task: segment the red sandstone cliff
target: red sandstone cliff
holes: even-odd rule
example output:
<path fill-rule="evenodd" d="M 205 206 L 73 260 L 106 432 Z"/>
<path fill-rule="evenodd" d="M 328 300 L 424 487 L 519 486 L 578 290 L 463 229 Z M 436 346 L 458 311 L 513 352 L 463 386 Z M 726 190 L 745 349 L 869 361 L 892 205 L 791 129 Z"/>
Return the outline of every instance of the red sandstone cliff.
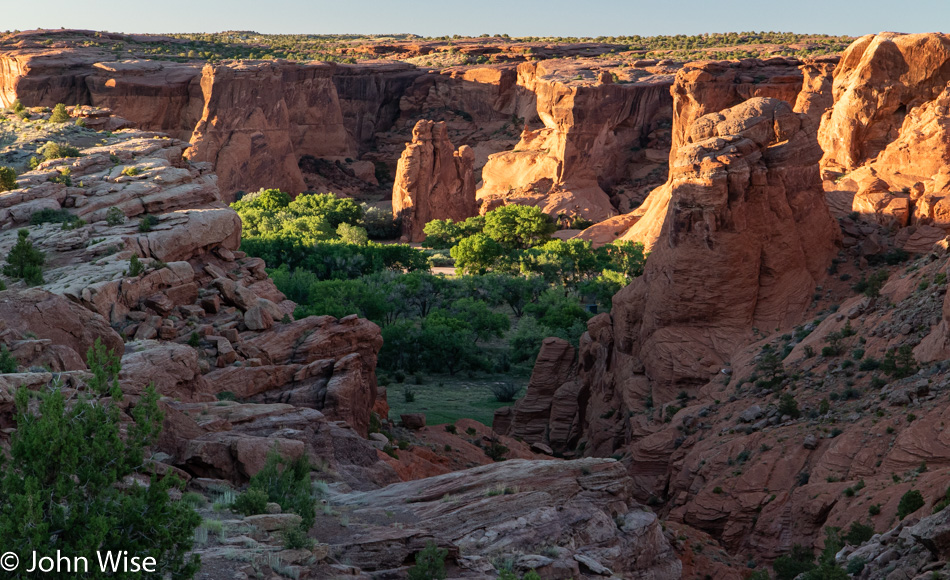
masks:
<path fill-rule="evenodd" d="M 399 161 L 393 191 L 393 213 L 401 219 L 403 239 L 417 243 L 425 238 L 423 230 L 425 224 L 434 219 L 450 219 L 458 221 L 477 215 L 475 192 L 475 180 L 473 171 L 474 153 L 470 147 L 464 145 L 456 151 L 447 137 L 445 123 L 420 120 L 413 129 L 412 142 L 408 143 Z"/>
<path fill-rule="evenodd" d="M 483 211 L 502 203 L 537 205 L 550 214 L 566 213 L 600 221 L 618 213 L 604 189 L 625 178 L 631 163 L 636 161 L 636 153 L 649 143 L 649 135 L 669 119 L 669 88 L 672 78 L 668 71 L 636 70 L 635 76 L 620 83 L 614 82 L 609 72 L 592 73 L 570 62 L 544 61 L 536 64 L 526 63 L 518 66 L 518 84 L 530 90 L 537 98 L 537 115 L 543 126 L 535 130 L 526 127 L 514 150 L 491 155 L 482 173 L 483 183 L 478 193 Z"/>

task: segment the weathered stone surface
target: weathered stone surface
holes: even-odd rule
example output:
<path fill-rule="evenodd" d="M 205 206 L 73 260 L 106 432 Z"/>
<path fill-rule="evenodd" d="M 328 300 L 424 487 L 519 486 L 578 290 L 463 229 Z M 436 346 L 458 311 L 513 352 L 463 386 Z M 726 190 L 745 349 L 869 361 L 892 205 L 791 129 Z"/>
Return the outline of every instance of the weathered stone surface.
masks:
<path fill-rule="evenodd" d="M 51 340 L 55 344 L 67 347 L 84 359 L 88 351 L 97 339 L 102 341 L 106 348 L 121 353 L 124 349 L 123 341 L 101 316 L 58 295 L 39 289 L 29 289 L 22 291 L 8 290 L 0 293 L 0 330 L 7 328 L 15 329 L 22 333 L 32 333 L 38 338 Z"/>
<path fill-rule="evenodd" d="M 823 166 L 850 171 L 873 158 L 896 139 L 907 114 L 915 106 L 933 99 L 943 92 L 950 78 L 950 69 L 945 65 L 950 59 L 950 38 L 942 34 L 901 34 L 885 32 L 877 35 L 866 35 L 855 41 L 844 53 L 834 75 L 833 88 L 834 106 L 822 120 L 819 140 L 824 151 Z"/>
<path fill-rule="evenodd" d="M 602 459 L 586 459 L 573 462 L 512 460 L 416 481 L 395 484 L 379 490 L 350 495 L 340 499 L 357 516 L 371 517 L 389 510 L 413 520 L 413 526 L 400 531 L 401 541 L 395 543 L 392 528 L 369 529 L 358 544 L 334 546 L 369 570 L 382 569 L 405 559 L 425 543 L 408 538 L 434 537 L 455 547 L 468 557 L 489 555 L 495 552 L 521 550 L 527 555 L 541 544 L 558 546 L 558 559 L 573 560 L 578 555 L 591 566 L 602 566 L 622 577 L 649 577 L 657 580 L 679 578 L 683 567 L 661 531 L 658 518 L 631 500 L 630 481 L 620 463 Z M 385 540 L 389 557 L 377 557 L 380 548 L 369 550 L 370 545 L 382 546 Z M 486 490 L 498 490 L 491 501 L 485 501 Z"/>
<path fill-rule="evenodd" d="M 506 433 L 511 436 L 520 438 L 529 443 L 548 443 L 548 431 L 559 428 L 552 426 L 552 404 L 556 391 L 569 380 L 574 369 L 575 350 L 567 341 L 557 338 L 546 338 L 542 344 L 524 397 L 519 400 L 513 408 L 511 427 Z"/>
<path fill-rule="evenodd" d="M 423 225 L 434 219 L 449 219 L 460 221 L 478 214 L 475 198 L 474 153 L 470 147 L 462 146 L 456 151 L 448 139 L 445 123 L 421 120 L 415 126 L 412 133 L 412 142 L 407 144 L 398 164 L 393 191 L 393 213 L 402 219 L 403 238 L 416 243 L 424 239 Z"/>

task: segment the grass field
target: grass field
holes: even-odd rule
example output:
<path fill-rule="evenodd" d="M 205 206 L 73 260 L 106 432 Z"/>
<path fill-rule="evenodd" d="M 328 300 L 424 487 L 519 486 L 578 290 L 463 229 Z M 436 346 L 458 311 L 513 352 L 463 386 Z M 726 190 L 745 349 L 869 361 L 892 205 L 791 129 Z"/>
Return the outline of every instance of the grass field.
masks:
<path fill-rule="evenodd" d="M 514 403 L 501 403 L 495 400 L 490 387 L 497 383 L 510 382 L 522 387 L 518 397 L 523 397 L 528 380 L 527 376 L 505 375 L 466 377 L 461 373 L 453 377 L 447 375 L 419 376 L 423 384 L 416 384 L 412 376 L 407 377 L 403 384 L 393 382 L 386 386 L 391 419 L 398 421 L 401 413 L 425 413 L 429 425 L 452 423 L 463 418 L 471 418 L 489 426 L 492 424 L 494 410 Z M 414 402 L 406 402 L 404 393 L 407 388 L 415 394 Z"/>

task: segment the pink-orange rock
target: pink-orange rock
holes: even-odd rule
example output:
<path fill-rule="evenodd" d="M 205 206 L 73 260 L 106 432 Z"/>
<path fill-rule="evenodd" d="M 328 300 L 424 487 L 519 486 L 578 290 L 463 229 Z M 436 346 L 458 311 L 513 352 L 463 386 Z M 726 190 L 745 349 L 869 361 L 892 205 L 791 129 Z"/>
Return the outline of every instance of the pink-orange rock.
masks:
<path fill-rule="evenodd" d="M 412 142 L 408 143 L 399 161 L 393 191 L 393 214 L 401 218 L 403 239 L 417 243 L 425 238 L 423 228 L 429 221 L 437 219 L 460 221 L 478 214 L 475 200 L 474 153 L 470 147 L 464 145 L 456 151 L 447 136 L 445 123 L 422 120 L 416 124 L 412 133 Z"/>
<path fill-rule="evenodd" d="M 642 163 L 638 152 L 661 123 L 668 120 L 670 103 L 668 91 L 672 78 L 670 74 L 644 74 L 623 84 L 584 78 L 570 61 L 552 60 L 518 65 L 518 83 L 536 95 L 538 116 L 543 126 L 535 130 L 526 126 L 514 150 L 500 152 L 490 156 L 482 172 L 483 184 L 478 193 L 482 213 L 502 204 L 513 203 L 538 206 L 551 215 L 578 215 L 594 221 L 601 221 L 618 213 L 605 190 L 623 177 L 631 162 Z"/>
<path fill-rule="evenodd" d="M 840 59 L 836 56 L 826 56 L 808 60 L 800 66 L 803 76 L 803 85 L 794 104 L 795 112 L 806 114 L 816 125 L 820 123 L 822 115 L 834 105 L 834 99 L 832 89 L 833 73 Z"/>
<path fill-rule="evenodd" d="M 867 35 L 857 40 L 845 51 L 835 72 L 833 84 L 834 108 L 823 117 L 819 137 L 824 154 L 822 166 L 849 172 L 872 159 L 898 137 L 907 115 L 916 107 L 933 99 L 943 92 L 950 78 L 950 36 L 935 33 L 906 35 L 886 32 L 876 35 Z"/>
<path fill-rule="evenodd" d="M 750 59 L 739 61 L 707 61 L 688 64 L 678 71 L 670 91 L 673 99 L 672 144 L 669 155 L 672 165 L 679 147 L 688 141 L 692 124 L 701 117 L 733 106 L 753 97 L 768 97 L 782 100 L 792 106 L 802 91 L 815 91 L 806 75 L 804 79 L 800 60 L 774 57 L 766 60 Z M 632 224 L 614 239 L 643 243 L 648 252 L 659 239 L 668 212 L 671 195 L 672 172 L 667 182 L 652 190 L 642 204 L 618 222 Z M 612 225 L 608 223 L 606 233 L 602 227 L 589 234 L 604 239 Z"/>
<path fill-rule="evenodd" d="M 53 343 L 69 348 L 85 360 L 87 352 L 99 339 L 105 347 L 121 356 L 124 351 L 124 342 L 103 317 L 56 294 L 35 288 L 20 291 L 8 290 L 0 293 L 0 329 L 10 328 L 25 333 L 31 333 L 41 339 L 50 339 Z"/>
<path fill-rule="evenodd" d="M 612 313 L 592 318 L 581 342 L 579 400 L 589 402 L 581 427 L 591 452 L 611 454 L 623 437 L 627 410 L 640 408 L 648 396 L 658 405 L 713 378 L 740 347 L 753 340 L 753 328 L 773 328 L 798 323 L 810 302 L 816 282 L 836 253 L 840 233 L 826 206 L 816 164 L 820 156 L 814 128 L 805 115 L 794 113 L 785 101 L 755 97 L 730 109 L 702 117 L 694 123 L 672 166 L 670 210 L 662 228 L 661 240 L 648 260 L 645 274 L 614 296 Z M 665 438 L 656 443 L 664 449 L 673 442 Z"/>

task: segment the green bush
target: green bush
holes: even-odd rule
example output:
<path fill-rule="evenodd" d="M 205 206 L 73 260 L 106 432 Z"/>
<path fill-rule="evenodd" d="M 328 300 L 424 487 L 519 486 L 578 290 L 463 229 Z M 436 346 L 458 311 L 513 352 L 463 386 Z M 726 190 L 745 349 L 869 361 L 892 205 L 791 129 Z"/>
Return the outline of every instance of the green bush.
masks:
<path fill-rule="evenodd" d="M 853 291 L 864 293 L 867 297 L 875 298 L 879 296 L 881 289 L 889 277 L 889 273 L 884 268 L 875 272 L 869 277 L 862 275 L 861 279 L 852 286 Z"/>
<path fill-rule="evenodd" d="M 433 542 L 428 542 L 423 550 L 417 553 L 415 557 L 415 565 L 409 571 L 408 576 L 409 580 L 444 580 L 446 577 L 445 564 L 445 560 L 448 554 L 448 549 L 440 548 Z"/>
<path fill-rule="evenodd" d="M 313 539 L 308 536 L 306 531 L 297 526 L 292 526 L 282 530 L 281 535 L 284 548 L 290 550 L 297 550 L 301 549 L 308 550 L 312 548 L 315 543 Z"/>
<path fill-rule="evenodd" d="M 880 504 L 871 504 L 868 509 L 869 513 L 869 515 L 874 516 L 878 515 L 881 513 L 881 509 Z"/>
<path fill-rule="evenodd" d="M 16 180 L 17 176 L 16 172 L 13 168 L 6 166 L 0 166 L 0 192 L 12 190 L 17 188 L 17 184 Z"/>
<path fill-rule="evenodd" d="M 233 510 L 244 515 L 256 515 L 266 513 L 266 505 L 268 502 L 268 495 L 264 490 L 253 487 L 237 496 L 232 507 Z"/>
<path fill-rule="evenodd" d="M 336 229 L 337 234 L 344 243 L 359 245 L 365 245 L 369 239 L 367 232 L 364 228 L 343 222 Z"/>
<path fill-rule="evenodd" d="M 137 167 L 133 166 L 125 167 L 121 173 L 121 175 L 126 176 L 133 177 L 141 174 L 141 169 Z"/>
<path fill-rule="evenodd" d="M 901 497 L 897 512 L 898 518 L 902 520 L 908 515 L 923 507 L 925 502 L 920 491 L 916 490 L 910 490 Z"/>
<path fill-rule="evenodd" d="M 128 274 L 129 276 L 134 278 L 139 276 L 143 273 L 145 269 L 144 265 L 137 254 L 133 254 L 130 259 Z"/>
<path fill-rule="evenodd" d="M 77 148 L 67 145 L 50 141 L 45 144 L 36 151 L 46 161 L 56 159 L 81 156 Z"/>
<path fill-rule="evenodd" d="M 874 534 L 874 528 L 870 525 L 862 524 L 859 522 L 853 522 L 850 527 L 848 532 L 842 537 L 847 544 L 855 545 L 859 545 L 869 540 Z"/>
<path fill-rule="evenodd" d="M 30 218 L 30 225 L 40 225 L 46 223 L 66 223 L 78 220 L 78 218 L 65 209 L 60 209 L 56 210 L 46 208 L 33 213 Z"/>
<path fill-rule="evenodd" d="M 47 554 L 60 553 L 63 557 L 90 556 L 90 550 L 119 551 L 156 558 L 160 574 L 182 579 L 191 578 L 201 565 L 197 555 L 190 554 L 201 518 L 187 503 L 171 500 L 169 492 L 183 485 L 176 477 L 152 478 L 148 485 L 139 484 L 132 476 L 145 474 L 145 450 L 156 442 L 163 423 L 156 390 L 149 384 L 135 403 L 127 408 L 132 421 L 126 421 L 115 396 L 101 400 L 95 389 L 69 394 L 69 403 L 58 382 L 37 393 L 22 387 L 15 392 L 17 429 L 11 436 L 8 459 L 0 465 L 0 533 L 6 550 L 25 555 L 35 549 Z M 110 379 L 114 369 L 101 368 L 98 356 L 87 355 L 92 373 Z M 96 578 L 102 575 L 92 572 L 79 578 Z"/>
<path fill-rule="evenodd" d="M 49 120 L 53 123 L 63 123 L 69 121 L 70 117 L 66 110 L 64 103 L 58 103 L 53 107 L 51 116 Z"/>
<path fill-rule="evenodd" d="M 553 219 L 537 207 L 512 204 L 499 207 L 487 213 L 485 217 L 483 233 L 507 249 L 525 249 L 540 245 L 548 241 L 557 228 Z"/>
<path fill-rule="evenodd" d="M 313 499 L 311 495 L 310 464 L 305 455 L 292 460 L 282 457 L 275 449 L 268 453 L 264 467 L 250 479 L 248 490 L 242 496 L 255 490 L 253 507 L 257 507 L 262 496 L 265 504 L 269 501 L 279 504 L 285 513 L 293 512 L 301 516 L 303 529 L 308 530 L 314 523 L 316 514 Z"/>
<path fill-rule="evenodd" d="M 866 559 L 862 557 L 858 556 L 850 559 L 847 564 L 846 569 L 847 573 L 852 576 L 856 576 L 860 574 L 864 569 L 867 563 Z"/>
<path fill-rule="evenodd" d="M 388 240 L 398 238 L 401 233 L 401 221 L 395 218 L 391 210 L 362 204 L 363 216 L 359 224 L 365 229 L 369 238 L 376 240 Z"/>
<path fill-rule="evenodd" d="M 917 363 L 913 355 L 913 348 L 909 345 L 903 345 L 896 349 L 891 349 L 887 351 L 884 358 L 881 363 L 880 368 L 887 374 L 896 378 L 905 378 L 916 373 L 918 369 Z"/>
<path fill-rule="evenodd" d="M 800 574 L 813 570 L 816 567 L 814 554 L 810 549 L 796 543 L 789 553 L 781 556 L 774 561 L 773 566 L 777 580 L 792 580 Z"/>
<path fill-rule="evenodd" d="M 43 283 L 42 267 L 45 262 L 45 254 L 33 247 L 32 242 L 28 240 L 29 231 L 21 228 L 18 232 L 18 240 L 6 258 L 7 264 L 3 269 L 4 275 L 13 278 L 22 279 L 29 285 L 38 285 Z"/>
<path fill-rule="evenodd" d="M 791 393 L 785 393 L 781 395 L 778 407 L 779 416 L 788 415 L 793 418 L 799 418 L 801 414 L 798 407 L 797 402 Z"/>
<path fill-rule="evenodd" d="M 154 216 L 149 214 L 145 214 L 140 220 L 138 228 L 140 232 L 145 233 L 150 232 L 159 222 L 158 218 Z"/>
<path fill-rule="evenodd" d="M 106 221 L 109 226 L 116 226 L 120 225 L 126 221 L 126 217 L 123 211 L 117 207 L 112 207 L 108 208 L 106 215 Z"/>
<path fill-rule="evenodd" d="M 5 374 L 16 373 L 18 369 L 18 361 L 12 355 L 5 345 L 0 345 L 0 374 Z"/>
<path fill-rule="evenodd" d="M 511 382 L 503 382 L 490 385 L 490 389 L 496 401 L 505 403 L 514 401 L 517 397 L 521 390 L 521 387 Z"/>

